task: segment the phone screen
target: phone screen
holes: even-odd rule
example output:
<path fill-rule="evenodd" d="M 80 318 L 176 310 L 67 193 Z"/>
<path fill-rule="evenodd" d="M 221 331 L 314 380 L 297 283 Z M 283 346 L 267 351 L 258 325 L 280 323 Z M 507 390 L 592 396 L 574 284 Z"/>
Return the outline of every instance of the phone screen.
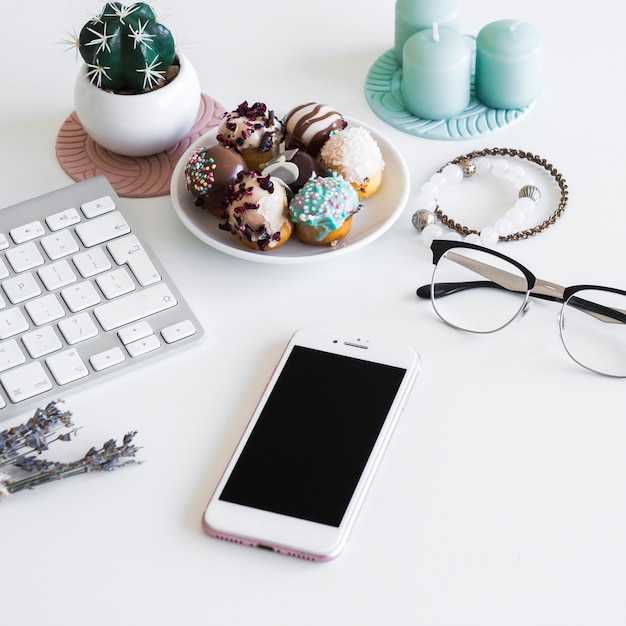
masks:
<path fill-rule="evenodd" d="M 220 500 L 336 527 L 340 525 L 353 493 L 405 375 L 405 369 L 295 345 L 220 496 Z"/>

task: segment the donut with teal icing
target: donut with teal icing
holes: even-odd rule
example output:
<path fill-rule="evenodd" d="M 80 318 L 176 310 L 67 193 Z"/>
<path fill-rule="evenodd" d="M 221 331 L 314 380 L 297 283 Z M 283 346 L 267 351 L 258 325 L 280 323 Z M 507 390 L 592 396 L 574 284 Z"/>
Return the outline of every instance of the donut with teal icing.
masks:
<path fill-rule="evenodd" d="M 291 218 L 295 225 L 296 236 L 304 242 L 317 245 L 336 244 L 341 239 L 347 235 L 351 228 L 352 218 L 361 208 L 357 193 L 353 187 L 342 177 L 335 173 L 325 177 L 314 177 L 307 181 L 290 202 L 289 207 Z"/>

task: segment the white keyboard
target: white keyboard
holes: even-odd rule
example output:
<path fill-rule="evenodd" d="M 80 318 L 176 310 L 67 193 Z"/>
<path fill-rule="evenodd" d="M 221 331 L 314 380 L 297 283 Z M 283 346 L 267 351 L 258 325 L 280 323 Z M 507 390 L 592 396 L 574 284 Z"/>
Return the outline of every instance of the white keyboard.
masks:
<path fill-rule="evenodd" d="M 70 389 L 97 381 L 110 374 L 119 373 L 155 357 L 162 357 L 201 338 L 203 329 L 160 263 L 143 241 L 125 213 L 121 202 L 106 178 L 99 176 L 4 209 L 0 210 L 0 420 L 65 397 Z"/>

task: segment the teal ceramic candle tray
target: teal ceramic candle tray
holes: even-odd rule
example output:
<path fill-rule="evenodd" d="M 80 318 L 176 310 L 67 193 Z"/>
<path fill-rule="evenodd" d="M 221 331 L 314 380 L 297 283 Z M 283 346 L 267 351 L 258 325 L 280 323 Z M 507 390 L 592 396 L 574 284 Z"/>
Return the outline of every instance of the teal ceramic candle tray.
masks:
<path fill-rule="evenodd" d="M 463 113 L 452 118 L 441 120 L 427 120 L 415 116 L 405 109 L 400 89 L 402 70 L 395 58 L 394 50 L 390 49 L 378 58 L 368 72 L 365 82 L 365 95 L 369 105 L 377 116 L 393 127 L 403 132 L 420 137 L 436 140 L 466 140 L 499 130 L 517 121 L 528 113 L 532 106 L 516 109 L 493 109 L 486 106 L 476 98 L 474 88 L 474 68 L 472 64 L 471 93 L 469 106 Z"/>

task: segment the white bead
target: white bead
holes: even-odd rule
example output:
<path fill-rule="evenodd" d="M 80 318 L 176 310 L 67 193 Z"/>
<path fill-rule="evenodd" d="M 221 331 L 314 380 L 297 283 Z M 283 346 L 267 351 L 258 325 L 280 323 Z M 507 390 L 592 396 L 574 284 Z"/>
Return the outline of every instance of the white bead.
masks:
<path fill-rule="evenodd" d="M 419 195 L 416 200 L 415 205 L 416 210 L 426 210 L 431 212 L 435 210 L 437 206 L 437 202 L 435 198 L 430 196 Z"/>
<path fill-rule="evenodd" d="M 504 178 L 507 176 L 509 168 L 509 164 L 506 160 L 502 159 L 497 159 L 493 161 L 491 170 L 494 175 L 499 178 Z"/>
<path fill-rule="evenodd" d="M 513 225 L 510 219 L 505 216 L 500 218 L 495 222 L 494 226 L 501 237 L 502 236 L 507 236 L 513 232 Z"/>
<path fill-rule="evenodd" d="M 463 179 L 463 173 L 462 169 L 459 165 L 451 163 L 447 165 L 442 169 L 442 173 L 448 182 L 453 183 L 460 183 Z"/>
<path fill-rule="evenodd" d="M 514 176 L 510 175 L 506 177 L 508 181 L 515 190 L 517 191 L 527 183 L 527 178 L 524 176 Z"/>
<path fill-rule="evenodd" d="M 443 233 L 443 229 L 439 225 L 435 224 L 432 224 L 425 227 L 422 232 L 421 237 L 423 243 L 429 248 L 434 239 L 440 239 Z"/>
<path fill-rule="evenodd" d="M 436 197 L 438 191 L 437 186 L 432 183 L 433 182 L 428 181 L 422 185 L 420 192 L 422 196 L 423 195 L 432 197 Z"/>
<path fill-rule="evenodd" d="M 514 204 L 514 207 L 519 209 L 523 211 L 526 215 L 530 215 L 536 207 L 535 203 L 532 199 L 527 197 L 523 197 L 518 199 Z"/>
<path fill-rule="evenodd" d="M 442 234 L 444 235 L 440 238 L 447 240 L 452 241 L 462 241 L 463 239 L 462 235 L 457 231 L 455 230 L 450 230 L 449 232 Z"/>
<path fill-rule="evenodd" d="M 481 230 L 480 234 L 480 238 L 485 246 L 494 246 L 498 241 L 499 235 L 495 227 L 486 227 Z"/>
<path fill-rule="evenodd" d="M 518 208 L 510 208 L 505 214 L 507 218 L 511 221 L 513 229 L 515 230 L 521 227 L 524 222 L 525 218 L 524 213 Z"/>
<path fill-rule="evenodd" d="M 538 208 L 535 202 L 532 206 L 527 206 L 524 210 L 525 216 L 526 214 L 527 221 L 534 216 L 537 211 Z"/>
<path fill-rule="evenodd" d="M 526 175 L 524 169 L 521 165 L 517 164 L 509 165 L 509 173 L 508 175 L 511 180 L 522 180 L 526 178 Z"/>
<path fill-rule="evenodd" d="M 437 172 L 431 176 L 430 181 L 438 190 L 441 190 L 447 186 L 448 182 L 447 178 L 441 173 Z"/>
<path fill-rule="evenodd" d="M 483 156 L 484 157 L 479 157 L 474 160 L 476 166 L 476 170 L 477 174 L 482 175 L 488 174 L 491 170 L 492 166 L 492 161 L 490 158 Z"/>
<path fill-rule="evenodd" d="M 482 245 L 482 241 L 480 236 L 474 233 L 471 233 L 466 236 L 465 237 L 465 242 L 476 244 L 478 245 Z"/>

